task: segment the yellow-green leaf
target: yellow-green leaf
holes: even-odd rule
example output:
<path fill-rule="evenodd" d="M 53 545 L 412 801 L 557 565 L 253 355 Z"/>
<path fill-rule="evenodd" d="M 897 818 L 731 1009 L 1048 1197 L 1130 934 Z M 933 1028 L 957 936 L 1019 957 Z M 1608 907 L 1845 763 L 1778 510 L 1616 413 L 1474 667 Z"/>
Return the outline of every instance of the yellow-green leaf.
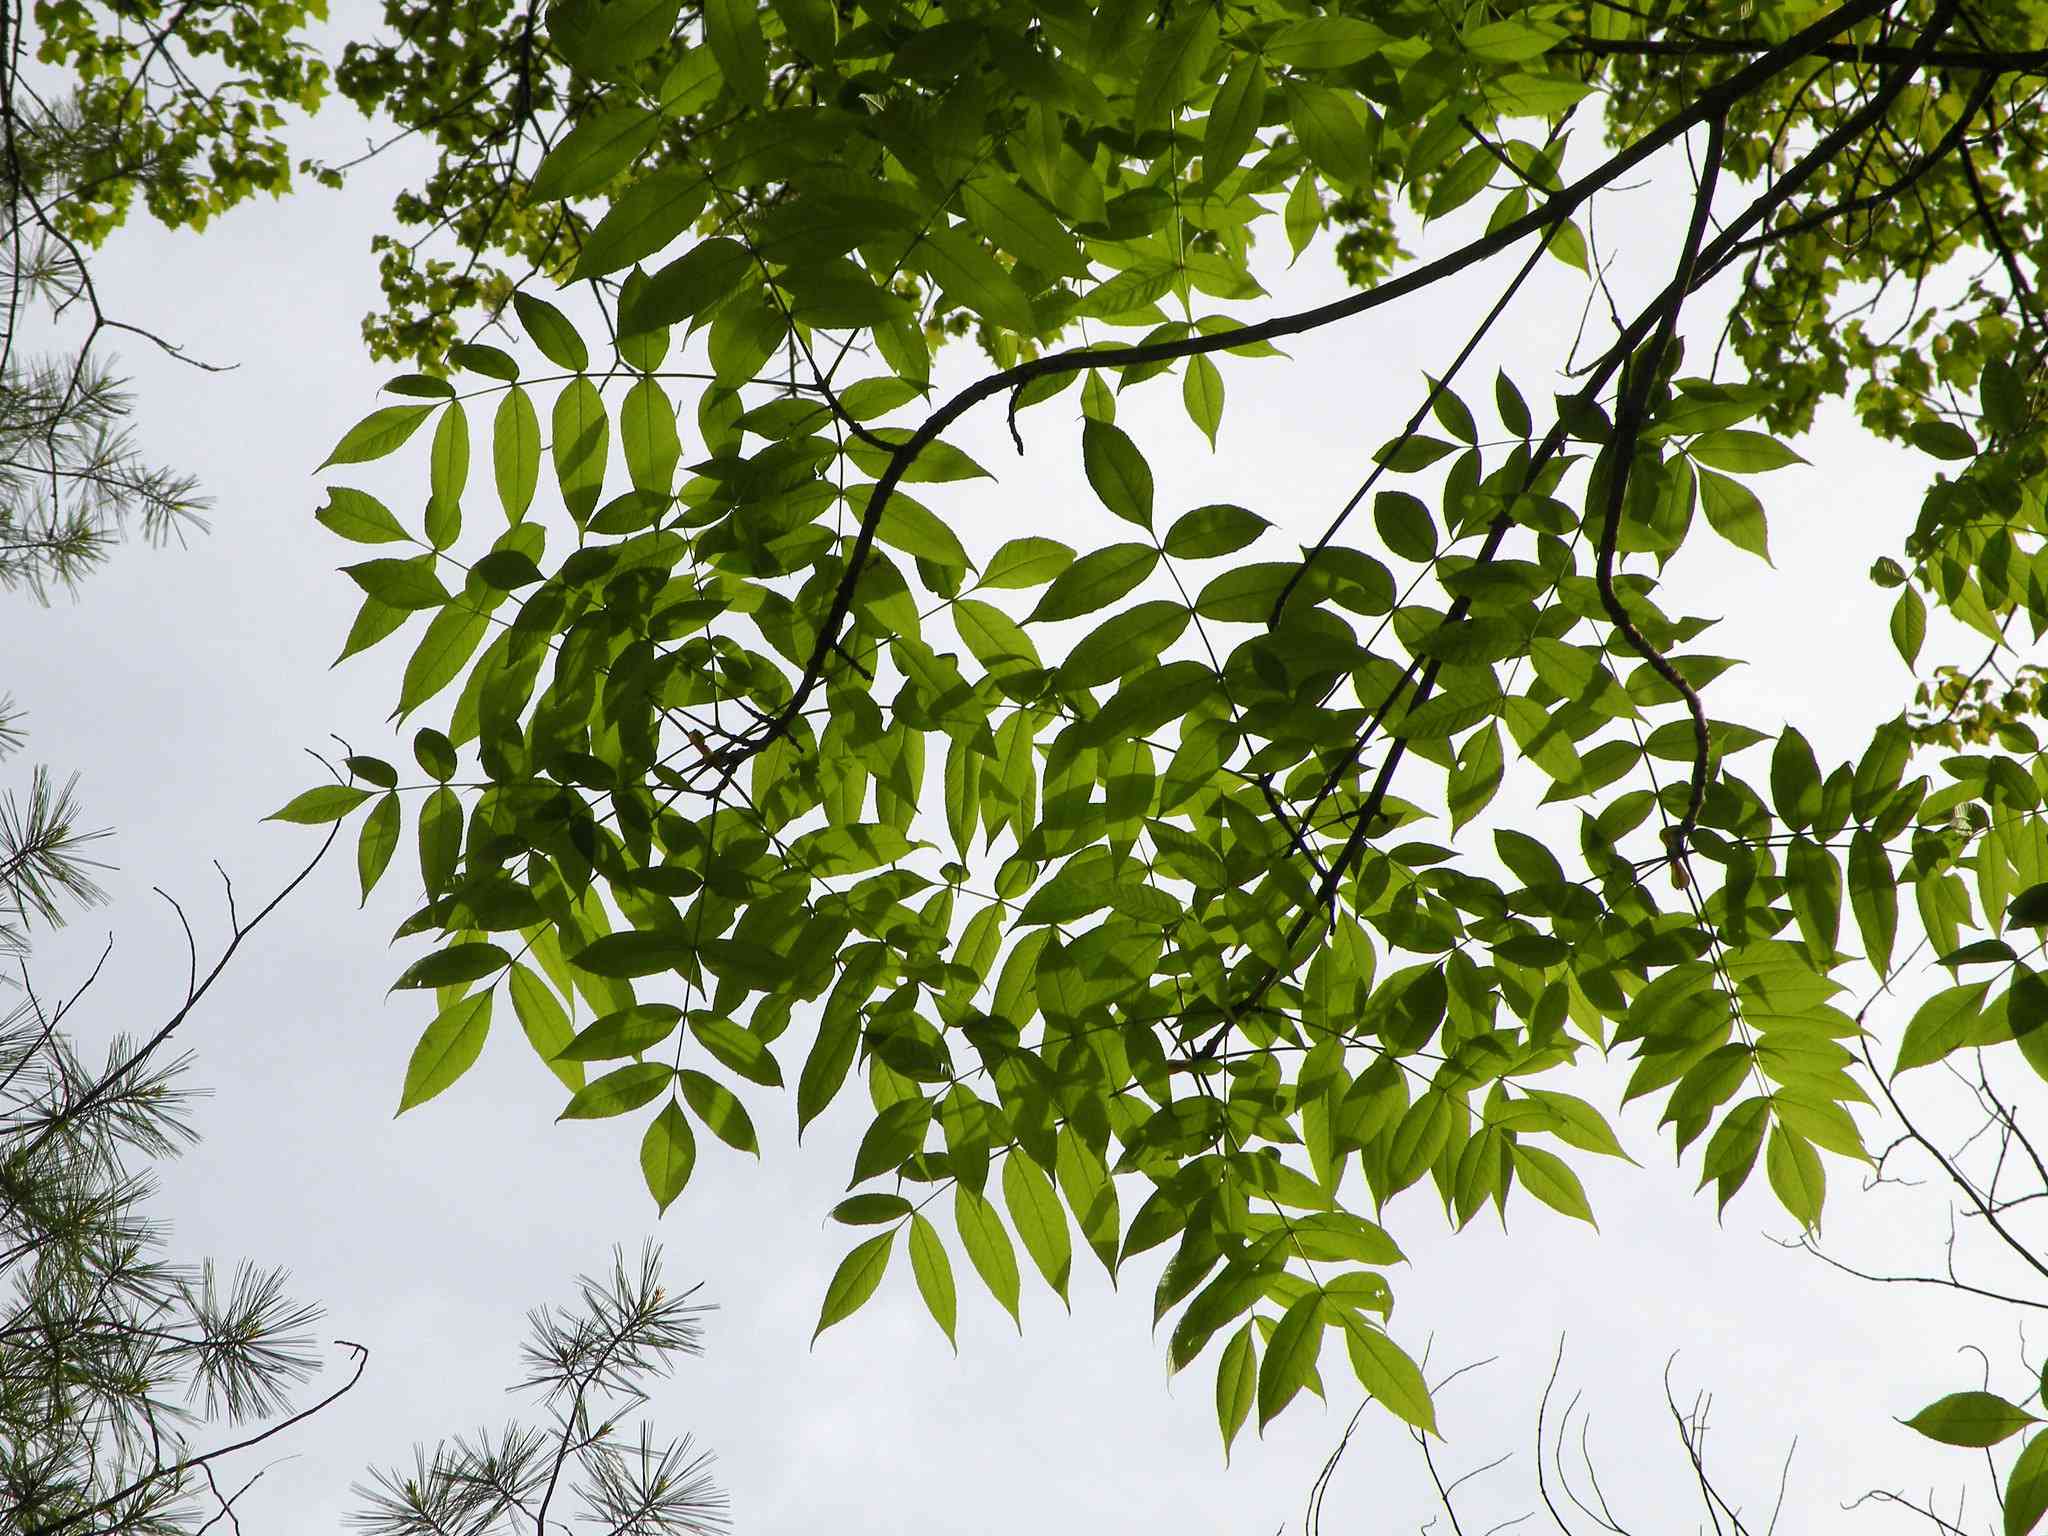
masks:
<path fill-rule="evenodd" d="M 887 1267 L 895 1235 L 893 1230 L 861 1242 L 845 1256 L 829 1283 L 813 1336 L 813 1342 L 827 1328 L 853 1314 L 875 1293 Z"/>
<path fill-rule="evenodd" d="M 920 1212 L 912 1215 L 908 1247 L 916 1283 L 931 1315 L 956 1349 L 957 1293 L 949 1257 L 936 1231 Z"/>
<path fill-rule="evenodd" d="M 493 993 L 489 989 L 456 1002 L 441 1011 L 424 1032 L 413 1053 L 406 1070 L 398 1114 L 439 1094 L 463 1075 L 477 1060 L 488 1033 Z"/>

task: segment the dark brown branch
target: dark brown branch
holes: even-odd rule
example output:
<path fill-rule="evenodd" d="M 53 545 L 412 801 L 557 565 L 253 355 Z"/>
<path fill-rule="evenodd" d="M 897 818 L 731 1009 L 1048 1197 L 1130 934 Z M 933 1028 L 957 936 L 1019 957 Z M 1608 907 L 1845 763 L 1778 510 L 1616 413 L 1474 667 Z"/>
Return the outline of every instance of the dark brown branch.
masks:
<path fill-rule="evenodd" d="M 1886 112 L 1915 71 L 1902 68 L 1854 114 L 1820 139 L 1792 169 L 1731 222 L 1695 265 L 1694 286 L 1702 280 L 1697 274 L 1712 271 L 1721 257 L 1835 158 L 1843 145 L 1862 133 Z M 1287 934 L 1287 948 L 1291 953 L 1361 851 L 1407 745 L 1398 738 L 1391 748 L 1373 788 L 1360 809 L 1351 834 L 1310 906 L 1304 907 Z M 1654 299 L 1593 368 L 1577 399 L 1583 404 L 1595 401 L 1611 375 L 1639 346 L 1666 306 L 1675 302 L 1674 284 Z M 1493 524 L 1474 564 L 1484 565 L 1494 559 L 1512 523 L 1504 513 Z M 1937 11 L 1921 41 L 1929 51 L 1955 17 L 1956 0 L 1949 0 Z M 1433 658 L 1417 682 L 1410 709 L 1420 707 L 1432 691 L 1442 663 Z M 1562 413 L 1531 465 L 1531 473 L 1562 446 L 1566 433 Z M 1255 1003 L 1280 976 L 1278 970 L 1269 970 L 1247 1000 Z M 1469 598 L 1461 597 L 1448 610 L 1446 622 L 1461 620 L 1469 610 Z"/>
<path fill-rule="evenodd" d="M 335 822 L 313 856 L 245 925 L 233 916 L 231 887 L 230 892 L 231 936 L 212 968 L 194 983 L 188 984 L 188 994 L 182 1005 L 144 1043 L 65 1110 L 65 1115 L 51 1120 L 21 1154 L 32 1154 L 63 1122 L 89 1110 L 144 1064 L 188 1018 L 224 971 L 244 940 L 313 873 L 337 839 L 342 823 Z"/>
<path fill-rule="evenodd" d="M 1693 285 L 1697 261 L 1710 217 L 1724 150 L 1724 125 L 1717 119 L 1708 125 L 1708 140 L 1687 235 L 1651 345 L 1624 369 L 1614 433 L 1608 447 L 1606 508 L 1596 556 L 1596 580 L 1602 604 L 1614 626 L 1634 650 L 1680 695 L 1693 719 L 1694 753 L 1687 806 L 1681 817 L 1665 831 L 1666 850 L 1675 879 L 1685 881 L 1687 845 L 1703 805 L 1711 748 L 1710 728 L 1700 696 L 1669 659 L 1644 636 L 1615 591 L 1614 566 L 1628 483 L 1649 396 L 1676 335 L 1679 316 Z"/>
<path fill-rule="evenodd" d="M 985 376 L 947 400 L 895 452 L 870 493 L 852 549 L 810 655 L 788 703 L 737 751 L 743 757 L 758 752 L 795 722 L 822 679 L 836 639 L 851 610 L 856 585 L 871 552 L 881 518 L 899 483 L 921 453 L 977 404 L 1041 378 L 1099 367 L 1129 367 L 1175 360 L 1308 333 L 1376 309 L 1472 267 L 1533 234 L 1546 234 L 1589 198 L 1701 124 L 1722 117 L 1730 106 L 1841 32 L 1883 11 L 1887 0 L 1851 0 L 1757 58 L 1716 87 L 1701 92 L 1687 108 L 1578 181 L 1550 195 L 1539 207 L 1495 232 L 1367 290 L 1325 304 L 1233 330 L 1146 345 L 1083 348 L 1049 355 Z"/>
<path fill-rule="evenodd" d="M 337 1339 L 334 1343 L 353 1352 L 356 1367 L 347 1381 L 320 1400 L 252 1435 L 169 1466 L 157 1466 L 97 1504 L 79 1509 L 55 1522 L 39 1529 L 39 1536 L 55 1536 L 116 1507 L 159 1480 L 196 1467 L 203 1467 L 232 1454 L 254 1447 L 311 1418 L 351 1391 L 358 1383 L 367 1364 L 368 1348 L 352 1341 Z"/>
<path fill-rule="evenodd" d="M 2019 265 L 2011 244 L 2005 237 L 1973 161 L 1967 143 L 1960 147 L 1959 158 L 1964 177 L 1983 224 L 1986 239 L 2004 267 L 2013 286 L 2015 300 L 2029 324 L 2038 332 L 2044 326 L 2032 289 Z"/>
<path fill-rule="evenodd" d="M 1832 63 L 1851 65 L 1902 65 L 1916 62 L 1926 67 L 2008 74 L 2048 73 L 2048 50 L 1942 49 L 1920 56 L 1913 47 L 1893 44 L 1821 43 L 1805 48 L 1804 55 Z M 1601 39 L 1575 35 L 1550 54 L 1552 58 L 1574 54 L 1601 57 L 1640 57 L 1684 60 L 1711 57 L 1752 57 L 1762 55 L 1773 46 L 1763 39 Z"/>

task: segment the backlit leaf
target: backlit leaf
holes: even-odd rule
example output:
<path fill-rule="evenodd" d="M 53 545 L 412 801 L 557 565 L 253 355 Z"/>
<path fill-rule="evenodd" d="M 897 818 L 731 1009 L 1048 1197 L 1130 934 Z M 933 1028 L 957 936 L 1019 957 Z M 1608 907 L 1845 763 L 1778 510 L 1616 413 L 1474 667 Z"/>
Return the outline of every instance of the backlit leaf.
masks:
<path fill-rule="evenodd" d="M 932 1317 L 956 1349 L 957 1294 L 950 1259 L 935 1229 L 921 1213 L 912 1214 L 908 1247 L 917 1287 Z"/>
<path fill-rule="evenodd" d="M 488 1034 L 493 993 L 487 990 L 451 1004 L 434 1019 L 420 1039 L 407 1066 L 398 1114 L 435 1096 L 457 1081 L 476 1062 Z"/>
<path fill-rule="evenodd" d="M 696 1145 L 694 1132 L 680 1106 L 672 1098 L 650 1123 L 641 1143 L 640 1164 L 645 1182 L 657 1205 L 658 1214 L 664 1213 L 685 1188 L 696 1163 Z"/>
<path fill-rule="evenodd" d="M 994 1206 L 963 1183 L 955 1187 L 955 1219 L 963 1248 L 989 1291 L 1019 1325 L 1020 1277 L 1011 1240 Z"/>
<path fill-rule="evenodd" d="M 1980 1390 L 1950 1393 L 1903 1422 L 1926 1437 L 1948 1445 L 1971 1448 L 1984 1448 L 1998 1444 L 2040 1420 L 2024 1409 L 1992 1393 Z"/>
<path fill-rule="evenodd" d="M 866 1240 L 849 1252 L 838 1267 L 829 1283 L 813 1335 L 813 1342 L 824 1330 L 854 1313 L 875 1293 L 886 1270 L 895 1236 L 892 1230 Z"/>

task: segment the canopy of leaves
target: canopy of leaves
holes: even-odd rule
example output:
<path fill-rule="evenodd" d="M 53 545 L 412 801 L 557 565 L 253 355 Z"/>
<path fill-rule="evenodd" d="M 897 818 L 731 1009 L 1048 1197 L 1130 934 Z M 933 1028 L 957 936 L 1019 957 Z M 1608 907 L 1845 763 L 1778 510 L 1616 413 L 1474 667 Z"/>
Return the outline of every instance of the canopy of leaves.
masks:
<path fill-rule="evenodd" d="M 484 1047 L 498 986 L 567 1095 L 564 1118 L 639 1117 L 641 1173 L 661 1206 L 685 1191 L 701 1134 L 758 1151 L 749 1103 L 789 1090 L 798 1129 L 852 1099 L 868 1117 L 839 1219 L 866 1228 L 823 1297 L 822 1330 L 887 1284 L 898 1245 L 939 1327 L 953 1331 L 957 1253 L 1012 1314 L 1025 1265 L 1064 1295 L 1078 1241 L 1107 1269 L 1171 1244 L 1154 1305 L 1177 1369 L 1217 1342 L 1222 1431 L 1284 1411 L 1338 1340 L 1365 1390 L 1414 1426 L 1434 1423 L 1416 1366 L 1388 1336 L 1389 1201 L 1426 1181 L 1457 1224 L 1522 1194 L 1590 1221 L 1576 1159 L 1622 1151 L 1600 1110 L 1561 1086 L 1590 1054 L 1617 1053 L 1723 1205 L 1756 1171 L 1799 1223 L 1819 1223 L 1829 1158 L 1863 1158 L 1853 978 L 1894 975 L 1912 952 L 1996 968 L 1914 1019 L 1898 1068 L 2028 1033 L 2048 995 L 2001 931 L 2048 920 L 2047 771 L 2027 725 L 1909 779 L 1920 721 L 1885 720 L 1852 762 L 1707 711 L 1726 660 L 1693 648 L 1711 619 L 1670 611 L 1655 574 L 1689 536 L 1767 552 L 1761 476 L 1798 456 L 1758 426 L 1805 419 L 1785 378 L 1684 374 L 1675 337 L 1684 300 L 1724 269 L 1862 277 L 1833 254 L 1837 225 L 1902 227 L 1854 259 L 1909 278 L 1953 243 L 1920 194 L 1955 197 L 2040 69 L 2031 11 L 1851 2 L 1714 22 L 1725 47 L 1692 47 L 1704 11 L 1425 3 L 968 7 L 568 0 L 545 19 L 484 8 L 495 61 L 445 142 L 520 146 L 528 107 L 564 115 L 532 177 L 491 158 L 434 193 L 458 211 L 487 183 L 538 268 L 597 285 L 610 337 L 521 292 L 522 354 L 468 344 L 340 438 L 330 466 L 416 453 L 429 491 L 419 526 L 338 484 L 320 520 L 369 550 L 349 655 L 416 623 L 397 712 L 439 711 L 414 744 L 424 783 L 375 758 L 280 815 L 329 822 L 360 808 L 364 891 L 386 870 L 412 802 L 426 903 L 399 931 L 442 941 L 399 978 L 438 1002 L 399 1095 L 405 1109 L 448 1089 Z M 1116 424 L 1116 390 L 1175 373 L 1189 418 L 1215 437 L 1232 380 L 1281 338 L 1330 327 L 1500 257 L 1508 294 L 1384 448 L 1348 512 L 1306 550 L 1274 547 L 1257 508 L 1159 506 L 1144 446 Z M 1940 398 L 1904 383 L 1906 352 L 1843 356 L 1947 469 L 1905 550 L 1869 552 L 1901 596 L 1891 635 L 1914 661 L 1931 601 L 1998 642 L 2020 617 L 2045 628 L 2037 332 L 1996 323 L 2029 300 L 2015 266 L 1983 277 L 1974 361 Z M 1694 214 L 1669 275 L 1554 405 L 1456 375 L 1539 260 L 1586 261 L 1578 215 L 1599 192 L 1685 149 L 1698 169 Z M 1059 399 L 1110 531 L 1090 550 L 1020 536 L 975 567 L 956 534 L 981 469 L 945 433 L 976 407 L 1029 412 Z M 1263 227 L 1301 247 L 1335 208 L 1389 209 L 1403 194 L 1434 217 L 1484 198 L 1486 232 L 1420 263 L 1371 238 L 1374 285 L 1299 314 L 1267 313 L 1249 256 Z M 430 67 L 399 46 L 343 67 L 401 116 L 422 109 Z M 1495 798 L 1510 770 L 1581 812 L 1576 849 Z M 971 330 L 994 369 L 951 396 L 930 393 L 932 347 Z M 1600 91 L 1615 152 L 1567 180 L 1564 125 Z M 444 273 L 419 294 L 433 324 L 466 294 Z"/>

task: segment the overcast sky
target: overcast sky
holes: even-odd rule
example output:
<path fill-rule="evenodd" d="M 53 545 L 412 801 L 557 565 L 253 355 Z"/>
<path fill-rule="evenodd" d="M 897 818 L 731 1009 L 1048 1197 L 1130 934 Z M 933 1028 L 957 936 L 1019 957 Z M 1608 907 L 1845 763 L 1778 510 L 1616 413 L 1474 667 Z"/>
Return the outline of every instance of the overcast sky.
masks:
<path fill-rule="evenodd" d="M 675 1284 L 703 1282 L 709 1349 L 656 1395 L 655 1422 L 710 1446 L 743 1532 L 1265 1532 L 1299 1523 L 1302 1498 L 1359 1399 L 1337 1354 L 1326 1360 L 1329 1406 L 1304 1398 L 1225 1470 L 1213 1412 L 1213 1359 L 1171 1380 L 1146 1318 L 1162 1250 L 1130 1265 L 1120 1295 L 1085 1255 L 1077 1259 L 1072 1314 L 1027 1276 L 1022 1336 L 964 1270 L 958 1357 L 923 1312 L 901 1254 L 864 1312 L 808 1345 L 827 1276 L 859 1233 L 825 1224 L 862 1126 L 854 1093 L 797 1149 L 789 1097 L 750 1093 L 765 1150 L 758 1163 L 706 1140 L 692 1187 L 658 1223 L 635 1166 L 641 1118 L 556 1126 L 561 1096 L 503 1010 L 481 1064 L 441 1100 L 394 1120 L 400 1075 L 430 1005 L 384 992 L 407 957 L 385 941 L 415 902 L 410 811 L 400 857 L 366 912 L 358 911 L 351 842 L 270 922 L 180 1038 L 198 1054 L 200 1147 L 161 1175 L 177 1254 L 281 1263 L 328 1314 L 324 1332 L 367 1343 L 371 1365 L 358 1391 L 275 1447 L 280 1458 L 242 1506 L 245 1531 L 332 1529 L 366 1463 L 506 1417 L 527 1307 L 568 1297 L 573 1277 L 652 1234 Z M 137 228 L 95 269 L 110 308 L 236 370 L 207 376 L 128 348 L 144 448 L 198 475 L 215 500 L 213 532 L 182 551 L 126 550 L 73 601 L 0 607 L 7 685 L 30 712 L 31 758 L 79 773 L 90 820 L 113 827 L 109 905 L 39 945 L 36 972 L 46 992 L 75 985 L 111 931 L 116 958 L 77 1017 L 87 1041 L 157 1021 L 183 985 L 183 940 L 155 885 L 181 898 L 210 950 L 224 932 L 213 859 L 229 869 L 246 911 L 311 851 L 311 834 L 258 819 L 313 782 L 330 732 L 399 763 L 411 753 L 384 725 L 406 652 L 399 641 L 330 672 L 358 595 L 336 567 L 356 557 L 311 518 L 331 480 L 377 489 L 409 520 L 425 500 L 424 437 L 391 464 L 318 479 L 312 469 L 394 370 L 366 361 L 356 327 L 376 296 L 368 240 L 408 166 L 400 158 L 361 173 L 349 191 L 242 209 L 199 237 Z M 1890 1421 L 1977 1377 L 1957 1346 L 1980 1341 L 2010 1371 L 2017 1343 L 2009 1315 L 1926 1289 L 1861 1286 L 1769 1241 L 1792 1233 L 1758 1178 L 1721 1223 L 1640 1104 L 1616 1120 L 1639 1168 L 1581 1158 L 1600 1233 L 1516 1197 L 1505 1236 L 1489 1216 L 1454 1235 L 1424 1188 L 1394 1205 L 1388 1223 L 1412 1261 L 1393 1273 L 1396 1336 L 1441 1375 L 1493 1356 L 1441 1397 L 1446 1477 L 1513 1453 L 1459 1495 L 1468 1533 L 1536 1506 L 1530 1451 L 1537 1398 L 1561 1334 L 1567 1337 L 1559 1402 L 1578 1392 L 1604 1488 L 1625 1525 L 1660 1532 L 1699 1524 L 1697 1498 L 1662 1399 L 1666 1357 L 1680 1402 L 1713 1393 L 1712 1470 L 1745 1510 L 1767 1509 L 1795 1436 L 1784 1530 L 1903 1528 L 1839 1506 L 1869 1488 L 1960 1489 L 1973 1468 Z M 1836 430 L 1802 446 L 1814 463 L 1764 484 L 1776 569 L 1717 544 L 1702 526 L 1671 570 L 1667 610 L 1727 614 L 1706 647 L 1750 661 L 1711 696 L 1714 712 L 1770 730 L 1795 717 L 1828 763 L 1854 752 L 1911 686 L 1883 636 L 1888 600 L 1862 574 L 1910 526 L 1930 464 Z M 1229 396 L 1218 454 L 1186 424 L 1170 378 L 1128 397 L 1122 418 L 1151 453 L 1162 513 L 1236 500 L 1282 525 L 1273 547 L 1314 536 L 1508 274 L 1507 267 L 1291 346 L 1292 362 L 1222 359 Z M 978 552 L 1026 528 L 1084 543 L 1113 536 L 1079 477 L 1073 395 L 1024 417 L 1030 456 L 1016 459 L 994 408 L 955 436 L 1001 476 L 927 495 Z M 1418 1452 L 1385 1412 L 1370 1408 L 1326 1505 L 1326 1529 L 1380 1533 L 1440 1519 Z M 1929 1264 L 1946 1229 L 1938 1191 L 1858 1197 L 1853 1169 L 1830 1163 L 1829 1249 L 1891 1268 Z M 1552 263 L 1467 393 L 1480 403 L 1499 361 L 1541 402 L 1579 317 L 1584 280 Z M 1630 292 L 1648 288 L 1676 231 L 1668 183 L 1606 206 L 1597 231 Z M 1336 291 L 1321 247 L 1241 314 L 1253 317 Z M 1595 1068 L 1570 1085 L 1612 1110 L 1623 1074 Z M 319 135 L 340 152 L 361 137 L 337 112 Z M 1976 659 L 1960 641 L 1929 659 Z"/>

